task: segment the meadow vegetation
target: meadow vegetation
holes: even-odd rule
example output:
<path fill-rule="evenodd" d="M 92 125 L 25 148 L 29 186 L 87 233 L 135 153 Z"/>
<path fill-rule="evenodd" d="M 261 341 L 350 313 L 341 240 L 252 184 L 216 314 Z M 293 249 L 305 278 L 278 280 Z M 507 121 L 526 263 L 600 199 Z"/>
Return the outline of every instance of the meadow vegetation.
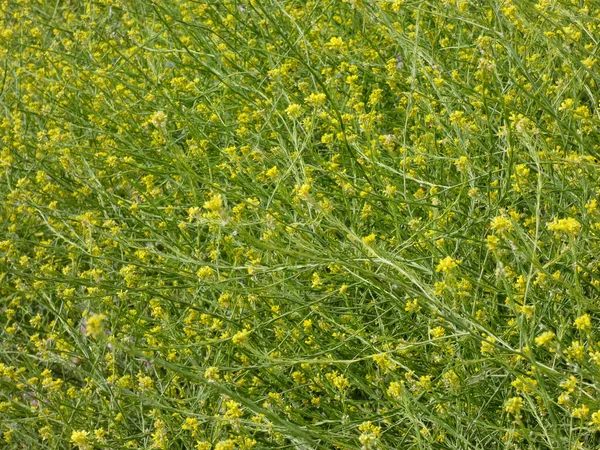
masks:
<path fill-rule="evenodd" d="M 0 0 L 0 447 L 4 449 L 364 449 L 596 449 L 600 443 L 600 209 L 600 117 L 599 78 L 600 2 L 596 0 L 201 0 Z"/>

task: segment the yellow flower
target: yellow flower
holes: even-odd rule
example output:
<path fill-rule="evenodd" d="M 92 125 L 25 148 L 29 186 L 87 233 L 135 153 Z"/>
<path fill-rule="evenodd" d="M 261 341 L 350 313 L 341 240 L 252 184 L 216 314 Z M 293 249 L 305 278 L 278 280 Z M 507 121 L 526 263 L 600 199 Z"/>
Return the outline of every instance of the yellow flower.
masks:
<path fill-rule="evenodd" d="M 431 392 L 432 388 L 432 378 L 434 378 L 430 375 L 425 375 L 427 376 L 421 376 L 419 377 L 419 381 L 416 382 L 415 386 L 423 392 Z"/>
<path fill-rule="evenodd" d="M 568 379 L 562 382 L 561 381 L 560 387 L 566 391 L 567 393 L 571 393 L 574 391 L 577 384 L 577 379 L 572 375 L 570 375 Z"/>
<path fill-rule="evenodd" d="M 430 330 L 430 333 L 433 338 L 439 338 L 444 336 L 446 332 L 445 327 L 444 329 L 441 325 Z"/>
<path fill-rule="evenodd" d="M 563 233 L 567 235 L 575 236 L 579 234 L 581 228 L 581 224 L 575 219 L 573 218 L 555 219 L 551 222 L 547 223 L 547 227 L 549 231 L 553 231 L 556 233 Z"/>
<path fill-rule="evenodd" d="M 229 439 L 228 440 L 219 442 L 215 445 L 214 449 L 217 450 L 234 450 L 236 446 L 234 441 Z"/>
<path fill-rule="evenodd" d="M 334 50 L 341 51 L 344 47 L 344 42 L 342 38 L 338 37 L 332 37 L 329 42 L 325 44 L 325 48 L 330 50 Z"/>
<path fill-rule="evenodd" d="M 497 216 L 492 219 L 490 225 L 491 229 L 498 232 L 502 234 L 506 231 L 510 231 L 514 228 L 512 222 L 508 217 L 504 216 Z"/>
<path fill-rule="evenodd" d="M 244 329 L 236 333 L 232 338 L 232 342 L 236 345 L 240 346 L 246 343 L 249 334 L 248 330 Z"/>
<path fill-rule="evenodd" d="M 294 103 L 289 105 L 286 109 L 286 113 L 289 117 L 293 119 L 298 118 L 302 114 L 302 110 L 300 105 Z"/>
<path fill-rule="evenodd" d="M 200 424 L 198 419 L 196 418 L 191 417 L 187 417 L 184 423 L 181 427 L 182 430 L 191 431 L 192 435 L 192 436 L 196 436 L 198 433 L 198 429 Z"/>
<path fill-rule="evenodd" d="M 359 425 L 358 429 L 361 433 L 359 440 L 363 446 L 363 449 L 368 449 L 375 448 L 374 446 L 377 440 L 381 435 L 381 426 L 374 426 L 370 420 Z"/>
<path fill-rule="evenodd" d="M 334 371 L 327 374 L 326 376 L 331 383 L 340 391 L 344 391 L 350 387 L 350 383 L 348 379 L 344 375 L 340 374 L 336 371 Z"/>
<path fill-rule="evenodd" d="M 496 339 L 492 337 L 487 337 L 486 340 L 482 341 L 481 344 L 481 353 L 484 354 L 490 354 L 494 353 L 495 348 L 493 344 L 496 342 Z"/>
<path fill-rule="evenodd" d="M 582 419 L 584 419 L 588 417 L 590 411 L 588 407 L 585 405 L 583 405 L 578 408 L 574 409 L 572 412 L 572 417 Z"/>
<path fill-rule="evenodd" d="M 407 301 L 406 305 L 405 306 L 405 311 L 408 312 L 413 313 L 418 312 L 422 309 L 421 308 L 418 303 L 418 299 L 416 297 L 415 299 Z"/>
<path fill-rule="evenodd" d="M 154 423 L 155 431 L 151 434 L 152 440 L 152 444 L 154 448 L 162 449 L 166 449 L 168 445 L 167 427 L 163 420 L 157 418 Z"/>
<path fill-rule="evenodd" d="M 379 354 L 374 354 L 373 357 L 374 360 L 378 366 L 386 371 L 395 367 L 394 363 L 389 359 L 389 355 L 386 353 L 381 353 Z"/>
<path fill-rule="evenodd" d="M 575 327 L 579 330 L 587 330 L 591 328 L 591 318 L 589 314 L 584 314 L 576 319 L 574 322 Z"/>
<path fill-rule="evenodd" d="M 387 390 L 387 394 L 391 397 L 395 398 L 399 398 L 402 392 L 403 388 L 404 387 L 402 382 L 391 382 Z"/>
<path fill-rule="evenodd" d="M 227 401 L 225 404 L 226 408 L 226 413 L 225 411 L 224 417 L 230 419 L 237 419 L 243 416 L 243 412 L 241 408 L 241 404 L 238 403 L 232 400 L 231 401 Z"/>
<path fill-rule="evenodd" d="M 312 275 L 312 284 L 311 284 L 313 288 L 318 288 L 322 286 L 323 282 L 320 276 L 317 272 L 314 272 Z"/>
<path fill-rule="evenodd" d="M 87 450 L 91 448 L 91 446 L 88 440 L 89 432 L 82 430 L 77 431 L 73 431 L 71 437 L 71 442 L 81 450 Z"/>
<path fill-rule="evenodd" d="M 578 361 L 582 360 L 584 356 L 585 348 L 578 340 L 572 342 L 572 344 L 566 351 L 568 358 Z"/>
<path fill-rule="evenodd" d="M 214 194 L 210 199 L 206 201 L 203 205 L 204 208 L 214 212 L 217 212 L 221 210 L 223 205 L 223 200 L 221 194 Z"/>
<path fill-rule="evenodd" d="M 305 102 L 309 105 L 315 107 L 324 105 L 326 101 L 326 96 L 323 92 L 318 94 L 314 93 L 309 95 L 309 96 L 305 98 Z"/>
<path fill-rule="evenodd" d="M 591 417 L 591 422 L 589 423 L 596 431 L 600 431 L 600 410 L 595 412 L 594 412 Z"/>
<path fill-rule="evenodd" d="M 203 266 L 205 267 L 200 268 L 197 273 L 197 277 L 200 279 L 206 279 L 212 276 L 214 272 L 212 268 L 208 266 Z"/>
<path fill-rule="evenodd" d="M 374 244 L 376 239 L 376 235 L 373 233 L 369 235 L 362 238 L 362 239 L 365 244 L 370 246 Z"/>
<path fill-rule="evenodd" d="M 458 266 L 462 261 L 460 260 L 455 259 L 450 256 L 448 256 L 442 259 L 441 259 L 436 269 L 436 273 L 437 272 L 449 273 L 450 272 Z"/>
<path fill-rule="evenodd" d="M 505 407 L 505 411 L 516 416 L 520 414 L 520 412 L 524 405 L 523 399 L 520 397 L 512 397 L 506 402 Z"/>
<path fill-rule="evenodd" d="M 276 179 L 279 174 L 279 170 L 277 166 L 273 166 L 273 167 L 266 171 L 265 175 L 269 178 L 272 179 Z"/>
<path fill-rule="evenodd" d="M 218 381 L 220 377 L 219 373 L 219 369 L 215 367 L 208 367 L 205 371 L 204 376 L 209 382 L 213 382 Z"/>
<path fill-rule="evenodd" d="M 544 346 L 550 343 L 551 343 L 555 336 L 555 333 L 551 331 L 547 331 L 535 338 L 535 342 L 537 346 Z"/>
<path fill-rule="evenodd" d="M 488 249 L 488 250 L 493 251 L 497 249 L 498 244 L 501 240 L 495 235 L 488 235 L 486 238 L 486 245 Z"/>
<path fill-rule="evenodd" d="M 86 325 L 86 330 L 85 332 L 86 336 L 91 336 L 95 338 L 99 337 L 102 333 L 102 322 L 107 317 L 103 314 L 96 314 L 88 318 Z"/>
<path fill-rule="evenodd" d="M 166 126 L 167 120 L 167 115 L 162 111 L 158 111 L 154 113 L 153 114 L 149 122 L 154 126 L 157 128 L 163 128 Z"/>
<path fill-rule="evenodd" d="M 462 172 L 467 168 L 469 161 L 468 157 L 466 156 L 461 156 L 461 157 L 457 159 L 454 163 L 458 170 Z"/>

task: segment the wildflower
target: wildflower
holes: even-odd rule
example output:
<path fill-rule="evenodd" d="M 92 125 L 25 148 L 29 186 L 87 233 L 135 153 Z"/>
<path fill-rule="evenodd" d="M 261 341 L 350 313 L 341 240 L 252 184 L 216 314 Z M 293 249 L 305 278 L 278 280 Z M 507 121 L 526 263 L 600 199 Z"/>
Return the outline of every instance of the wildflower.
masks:
<path fill-rule="evenodd" d="M 559 111 L 568 111 L 572 109 L 573 109 L 574 104 L 574 100 L 570 98 L 568 98 L 562 102 L 559 108 Z"/>
<path fill-rule="evenodd" d="M 366 245 L 371 246 L 375 243 L 376 237 L 377 236 L 373 233 L 369 235 L 362 238 L 363 241 Z"/>
<path fill-rule="evenodd" d="M 223 441 L 221 441 L 215 444 L 214 450 L 234 450 L 236 446 L 234 441 L 230 439 Z"/>
<path fill-rule="evenodd" d="M 138 382 L 139 386 L 142 391 L 147 391 L 152 389 L 153 387 L 153 379 L 148 376 L 144 376 L 140 374 L 139 376 L 138 374 Z"/>
<path fill-rule="evenodd" d="M 268 178 L 273 179 L 277 178 L 279 174 L 279 170 L 277 166 L 273 166 L 273 167 L 268 170 L 267 170 L 265 174 Z"/>
<path fill-rule="evenodd" d="M 292 373 L 292 378 L 297 385 L 301 385 L 306 383 L 306 378 L 303 373 L 299 371 L 296 371 Z"/>
<path fill-rule="evenodd" d="M 416 297 L 415 299 L 407 301 L 406 305 L 405 306 L 405 311 L 407 312 L 414 313 L 418 312 L 422 309 L 421 308 L 418 303 L 418 299 Z"/>
<path fill-rule="evenodd" d="M 210 199 L 206 201 L 203 205 L 204 208 L 214 212 L 217 212 L 221 210 L 223 205 L 223 200 L 221 194 L 214 194 L 216 195 L 212 195 Z"/>
<path fill-rule="evenodd" d="M 585 314 L 575 319 L 574 324 L 577 329 L 582 331 L 587 330 L 591 328 L 591 318 L 589 314 Z"/>
<path fill-rule="evenodd" d="M 317 272 L 314 272 L 312 275 L 312 287 L 314 288 L 318 288 L 322 286 L 323 282 L 320 276 Z"/>
<path fill-rule="evenodd" d="M 348 379 L 344 375 L 340 374 L 336 371 L 334 371 L 327 374 L 326 376 L 328 379 L 339 391 L 343 392 L 350 387 L 350 383 Z"/>
<path fill-rule="evenodd" d="M 297 186 L 297 193 L 298 197 L 304 200 L 308 199 L 311 186 L 310 184 L 303 184 L 305 185 Z"/>
<path fill-rule="evenodd" d="M 570 395 L 566 392 L 562 392 L 559 396 L 557 400 L 557 403 L 562 406 L 566 406 L 571 405 L 572 402 L 571 399 Z"/>
<path fill-rule="evenodd" d="M 209 382 L 213 382 L 218 381 L 220 377 L 219 373 L 219 369 L 216 367 L 208 367 L 205 371 L 204 376 Z"/>
<path fill-rule="evenodd" d="M 516 416 L 517 416 L 521 413 L 520 412 L 524 405 L 523 399 L 520 397 L 512 397 L 506 402 L 505 407 L 505 411 Z"/>
<path fill-rule="evenodd" d="M 102 326 L 103 320 L 107 317 L 103 314 L 96 314 L 89 317 L 86 323 L 86 328 L 85 332 L 86 336 L 90 336 L 96 338 L 101 335 L 103 330 Z"/>
<path fill-rule="evenodd" d="M 94 434 L 96 441 L 100 442 L 98 443 L 103 443 L 106 441 L 107 431 L 102 428 L 97 428 L 99 429 L 94 430 Z"/>
<path fill-rule="evenodd" d="M 555 336 L 555 333 L 551 331 L 547 331 L 535 338 L 535 342 L 537 346 L 541 347 L 551 343 Z"/>
<path fill-rule="evenodd" d="M 589 425 L 594 428 L 595 431 L 600 431 L 600 410 L 595 412 L 594 412 L 591 417 L 591 421 L 590 421 Z"/>
<path fill-rule="evenodd" d="M 516 310 L 522 314 L 527 318 L 532 318 L 535 310 L 535 307 L 532 305 L 516 305 Z"/>
<path fill-rule="evenodd" d="M 374 106 L 378 104 L 382 101 L 383 97 L 383 90 L 381 89 L 374 89 L 371 93 L 369 97 L 368 105 L 370 106 Z"/>
<path fill-rule="evenodd" d="M 461 156 L 461 157 L 457 159 L 454 163 L 457 168 L 460 172 L 464 172 L 468 166 L 468 164 L 469 160 L 467 156 Z"/>
<path fill-rule="evenodd" d="M 511 384 L 517 391 L 525 393 L 534 393 L 533 388 L 537 386 L 538 384 L 537 380 L 527 377 L 519 377 L 514 380 Z"/>
<path fill-rule="evenodd" d="M 583 405 L 578 408 L 574 409 L 572 412 L 572 417 L 582 419 L 584 419 L 588 417 L 590 410 L 586 405 Z"/>
<path fill-rule="evenodd" d="M 198 419 L 194 417 L 187 417 L 184 423 L 181 428 L 182 430 L 191 431 L 193 436 L 197 435 L 198 429 L 200 424 Z"/>
<path fill-rule="evenodd" d="M 314 93 L 305 98 L 305 102 L 309 105 L 315 107 L 324 105 L 326 101 L 326 95 L 323 93 Z"/>
<path fill-rule="evenodd" d="M 325 48 L 329 50 L 334 50 L 339 51 L 343 50 L 344 46 L 344 42 L 342 38 L 338 37 L 332 37 L 329 42 L 325 43 Z"/>
<path fill-rule="evenodd" d="M 52 432 L 50 427 L 48 426 L 44 426 L 39 429 L 38 432 L 43 440 L 49 440 L 52 435 Z"/>
<path fill-rule="evenodd" d="M 490 224 L 490 228 L 495 231 L 501 234 L 505 232 L 510 231 L 514 228 L 512 222 L 508 217 L 504 216 L 497 216 L 492 219 Z"/>
<path fill-rule="evenodd" d="M 232 419 L 237 419 L 242 417 L 243 413 L 242 409 L 241 408 L 241 404 L 232 400 L 225 402 L 226 411 L 224 415 L 225 418 Z"/>
<path fill-rule="evenodd" d="M 450 272 L 458 266 L 462 261 L 460 260 L 455 259 L 449 256 L 445 257 L 446 258 L 441 259 L 436 269 L 436 273 L 437 272 L 449 273 Z"/>
<path fill-rule="evenodd" d="M 71 442 L 81 450 L 86 450 L 91 449 L 91 445 L 88 440 L 89 432 L 82 430 L 77 431 L 73 431 L 71 437 Z"/>
<path fill-rule="evenodd" d="M 381 436 L 381 427 L 375 426 L 369 421 L 361 423 L 358 428 L 361 433 L 359 440 L 363 446 L 363 449 L 366 450 L 374 449 L 378 438 Z"/>
<path fill-rule="evenodd" d="M 154 425 L 155 431 L 151 434 L 152 440 L 152 447 L 157 448 L 163 450 L 167 448 L 168 444 L 167 427 L 163 420 L 159 419 L 155 419 Z"/>
<path fill-rule="evenodd" d="M 151 116 L 150 121 L 150 123 L 157 128 L 163 128 L 166 126 L 167 120 L 167 115 L 162 111 L 157 111 Z"/>
<path fill-rule="evenodd" d="M 585 347 L 577 340 L 573 341 L 570 347 L 566 349 L 566 351 L 567 357 L 573 360 L 580 361 L 584 358 Z"/>
<path fill-rule="evenodd" d="M 432 378 L 434 378 L 430 375 L 424 375 L 426 376 L 421 376 L 420 375 L 419 380 L 416 384 L 416 387 L 420 389 L 423 392 L 430 392 L 432 389 Z"/>
<path fill-rule="evenodd" d="M 555 219 L 551 222 L 547 223 L 548 230 L 557 233 L 562 233 L 566 235 L 570 235 L 575 236 L 579 234 L 581 228 L 581 224 L 577 220 L 573 218 Z"/>
<path fill-rule="evenodd" d="M 495 349 L 494 345 L 493 345 L 496 341 L 496 339 L 492 337 L 487 337 L 486 340 L 481 341 L 481 353 L 484 354 L 490 354 L 494 353 Z"/>
<path fill-rule="evenodd" d="M 394 363 L 390 360 L 389 355 L 386 353 L 382 353 L 378 354 L 374 354 L 373 357 L 374 360 L 378 366 L 386 371 L 393 368 L 394 367 Z"/>
<path fill-rule="evenodd" d="M 577 379 L 572 375 L 570 375 L 568 379 L 562 382 L 561 381 L 560 387 L 566 391 L 568 393 L 573 393 L 577 384 Z"/>
<path fill-rule="evenodd" d="M 446 332 L 445 328 L 441 326 L 439 326 L 430 330 L 430 333 L 433 338 L 440 338 L 444 336 Z"/>
<path fill-rule="evenodd" d="M 198 279 L 207 279 L 211 277 L 213 275 L 214 271 L 212 268 L 208 266 L 204 266 L 198 270 L 197 275 Z"/>
<path fill-rule="evenodd" d="M 449 389 L 458 389 L 460 386 L 460 379 L 459 377 L 454 370 L 450 369 L 449 371 L 445 372 L 442 376 L 442 381 L 448 390 Z"/>
<path fill-rule="evenodd" d="M 286 113 L 290 118 L 294 119 L 299 118 L 302 112 L 301 106 L 297 104 L 290 104 L 286 109 Z"/>
<path fill-rule="evenodd" d="M 403 382 L 391 382 L 387 390 L 387 394 L 391 397 L 396 398 L 400 397 L 401 394 L 404 386 L 403 387 Z"/>
<path fill-rule="evenodd" d="M 244 345 L 247 341 L 249 333 L 250 332 L 246 329 L 245 329 L 238 332 L 232 337 L 232 341 L 235 345 L 240 346 Z"/>

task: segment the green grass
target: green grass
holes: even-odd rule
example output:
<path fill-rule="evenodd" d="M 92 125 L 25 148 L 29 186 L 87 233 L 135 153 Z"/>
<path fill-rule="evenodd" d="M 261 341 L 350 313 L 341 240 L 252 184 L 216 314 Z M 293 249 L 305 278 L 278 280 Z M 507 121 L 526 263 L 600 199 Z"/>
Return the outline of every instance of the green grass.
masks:
<path fill-rule="evenodd" d="M 597 0 L 428 1 L 126 0 L 78 1 L 0 0 L 0 447 L 8 449 L 435 449 L 595 449 L 600 443 L 600 260 L 600 164 L 599 66 L 600 4 Z"/>

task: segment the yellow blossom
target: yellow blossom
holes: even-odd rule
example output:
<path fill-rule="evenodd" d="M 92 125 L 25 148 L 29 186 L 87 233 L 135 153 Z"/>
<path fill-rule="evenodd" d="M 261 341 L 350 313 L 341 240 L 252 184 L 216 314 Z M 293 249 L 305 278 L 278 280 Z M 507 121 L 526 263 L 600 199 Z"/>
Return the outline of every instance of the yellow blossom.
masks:
<path fill-rule="evenodd" d="M 403 382 L 391 382 L 387 390 L 387 394 L 391 397 L 396 398 L 400 397 L 401 394 L 403 389 Z"/>
<path fill-rule="evenodd" d="M 91 336 L 95 338 L 99 337 L 102 333 L 103 330 L 102 325 L 103 322 L 106 317 L 104 314 L 96 314 L 91 316 L 87 319 L 86 326 L 86 333 L 85 331 L 86 336 Z"/>
<path fill-rule="evenodd" d="M 524 403 L 522 397 L 513 397 L 508 400 L 507 401 L 505 405 L 505 411 L 516 416 L 518 416 L 524 405 Z"/>
<path fill-rule="evenodd" d="M 582 331 L 587 330 L 591 328 L 591 318 L 589 314 L 585 314 L 575 319 L 574 324 L 577 329 Z"/>
<path fill-rule="evenodd" d="M 513 224 L 509 218 L 505 216 L 497 216 L 492 219 L 490 224 L 490 228 L 495 231 L 499 232 L 501 234 L 505 232 L 510 231 L 514 228 Z"/>
<path fill-rule="evenodd" d="M 362 238 L 363 242 L 367 245 L 371 246 L 375 243 L 376 237 L 376 235 L 373 233 L 369 235 Z"/>
<path fill-rule="evenodd" d="M 558 233 L 563 233 L 567 235 L 575 236 L 579 234 L 581 228 L 581 224 L 577 220 L 573 218 L 567 218 L 559 219 L 555 218 L 553 221 L 548 223 L 547 226 L 548 230 Z"/>
<path fill-rule="evenodd" d="M 89 432 L 82 430 L 73 431 L 71 435 L 71 442 L 80 450 L 87 450 L 91 449 L 91 445 L 89 441 Z"/>
<path fill-rule="evenodd" d="M 236 333 L 232 338 L 232 342 L 236 345 L 240 346 L 246 343 L 248 338 L 249 332 L 246 328 Z"/>
<path fill-rule="evenodd" d="M 442 259 L 441 259 L 437 267 L 436 268 L 436 272 L 440 272 L 447 273 L 451 272 L 454 269 L 461 263 L 461 261 L 451 257 L 452 256 L 448 256 Z"/>
<path fill-rule="evenodd" d="M 537 346 L 544 346 L 550 343 L 551 343 L 555 336 L 555 333 L 551 331 L 546 331 L 535 338 L 535 342 Z"/>

